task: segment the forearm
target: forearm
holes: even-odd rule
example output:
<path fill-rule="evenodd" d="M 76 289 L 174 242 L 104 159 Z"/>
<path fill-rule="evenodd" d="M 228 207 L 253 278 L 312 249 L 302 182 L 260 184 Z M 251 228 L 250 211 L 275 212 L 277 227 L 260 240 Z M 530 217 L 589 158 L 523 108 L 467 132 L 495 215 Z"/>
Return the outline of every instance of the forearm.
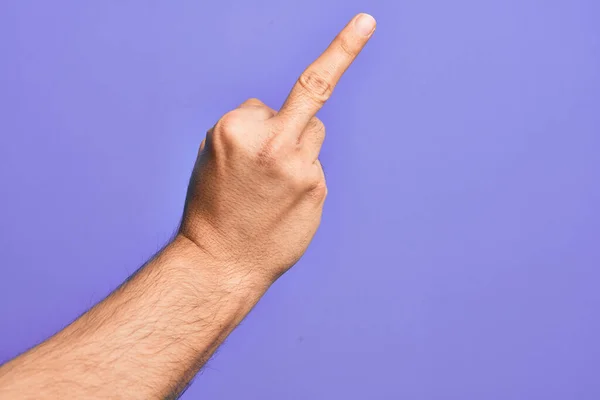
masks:
<path fill-rule="evenodd" d="M 246 315 L 269 286 L 249 276 L 239 276 L 227 272 L 227 266 L 200 251 L 194 244 L 183 237 L 178 237 L 130 280 L 103 301 L 55 336 L 0 368 L 0 398 L 118 398 L 163 399 L 181 391 L 224 339 Z"/>
<path fill-rule="evenodd" d="M 256 99 L 250 99 L 223 116 L 207 133 L 190 179 L 181 230 L 190 240 L 180 236 L 130 280 L 102 302 L 55 336 L 0 368 L 0 398 L 39 399 L 72 398 L 102 398 L 151 399 L 172 398 L 186 386 L 188 382 L 224 339 L 245 316 L 271 283 L 295 264 L 305 252 L 319 225 L 327 190 L 324 173 L 318 158 L 326 129 L 316 115 L 329 97 L 340 78 L 375 31 L 375 20 L 367 14 L 359 14 L 342 31 L 319 58 L 302 73 L 279 112 Z"/>

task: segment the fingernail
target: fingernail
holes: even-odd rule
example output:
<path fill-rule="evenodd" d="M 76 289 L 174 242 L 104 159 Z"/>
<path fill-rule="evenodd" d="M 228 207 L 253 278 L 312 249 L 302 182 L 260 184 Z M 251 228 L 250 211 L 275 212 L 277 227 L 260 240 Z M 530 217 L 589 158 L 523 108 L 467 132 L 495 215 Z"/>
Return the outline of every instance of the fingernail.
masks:
<path fill-rule="evenodd" d="M 358 18 L 357 18 L 355 22 L 355 26 L 359 34 L 363 36 L 369 36 L 374 31 L 376 23 L 375 19 L 371 15 L 367 14 L 360 14 Z"/>

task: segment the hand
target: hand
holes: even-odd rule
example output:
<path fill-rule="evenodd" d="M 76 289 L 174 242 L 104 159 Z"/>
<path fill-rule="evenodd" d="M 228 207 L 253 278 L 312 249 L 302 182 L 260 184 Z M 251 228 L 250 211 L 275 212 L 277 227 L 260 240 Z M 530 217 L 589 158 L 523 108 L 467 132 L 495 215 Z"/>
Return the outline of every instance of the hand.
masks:
<path fill-rule="evenodd" d="M 247 277 L 260 280 L 268 285 L 295 264 L 305 252 L 319 225 L 327 189 L 323 172 L 318 157 L 325 135 L 325 126 L 315 115 L 328 99 L 339 80 L 370 38 L 375 28 L 375 20 L 367 14 L 359 14 L 347 25 L 326 50 L 299 78 L 281 109 L 277 112 L 256 99 L 247 100 L 236 109 L 224 115 L 208 133 L 201 146 L 190 183 L 180 234 L 195 243 L 201 250 L 217 260 L 222 274 L 236 278 Z"/>

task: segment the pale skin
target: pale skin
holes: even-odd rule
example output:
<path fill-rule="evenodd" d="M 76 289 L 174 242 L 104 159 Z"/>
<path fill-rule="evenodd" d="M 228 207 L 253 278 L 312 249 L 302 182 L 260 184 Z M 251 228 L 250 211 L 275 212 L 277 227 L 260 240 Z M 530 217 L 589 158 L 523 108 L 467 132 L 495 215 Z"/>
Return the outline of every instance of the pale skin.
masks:
<path fill-rule="evenodd" d="M 358 14 L 340 33 L 322 55 L 305 70 L 278 111 L 270 108 L 257 99 L 250 99 L 226 114 L 208 132 L 202 143 L 190 182 L 181 226 L 175 238 L 132 277 L 105 299 L 57 334 L 0 367 L 0 398 L 15 399 L 176 399 L 222 342 L 247 314 L 271 285 L 301 258 L 318 228 L 327 191 L 324 174 L 318 158 L 325 135 L 324 124 L 314 116 L 328 99 L 343 74 L 363 48 L 375 30 L 375 20 L 367 14 Z"/>

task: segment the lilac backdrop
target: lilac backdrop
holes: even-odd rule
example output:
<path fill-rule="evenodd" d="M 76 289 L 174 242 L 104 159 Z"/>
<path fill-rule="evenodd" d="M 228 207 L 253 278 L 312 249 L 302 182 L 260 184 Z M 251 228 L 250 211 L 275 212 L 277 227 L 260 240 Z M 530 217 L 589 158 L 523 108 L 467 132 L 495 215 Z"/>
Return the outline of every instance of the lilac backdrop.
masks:
<path fill-rule="evenodd" d="M 296 77 L 352 15 L 363 10 L 376 16 L 380 25 L 373 40 L 343 80 L 321 115 L 329 130 L 322 157 L 331 190 L 322 226 L 306 257 L 274 287 L 226 343 L 183 398 L 222 399 L 600 399 L 600 290 L 600 187 L 600 3 L 595 0 L 423 0 L 83 1 L 1 0 L 0 5 L 0 360 L 6 360 L 53 333 L 115 288 L 170 237 L 180 217 L 188 176 L 203 132 L 222 114 L 251 96 L 278 107 Z"/>

